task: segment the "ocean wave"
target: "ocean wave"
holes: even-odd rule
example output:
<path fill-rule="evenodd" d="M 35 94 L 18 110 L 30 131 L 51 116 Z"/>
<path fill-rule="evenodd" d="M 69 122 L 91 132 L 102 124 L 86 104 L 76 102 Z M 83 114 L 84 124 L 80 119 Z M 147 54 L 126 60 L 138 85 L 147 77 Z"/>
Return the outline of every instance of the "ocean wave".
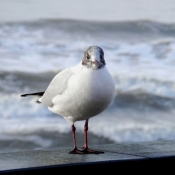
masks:
<path fill-rule="evenodd" d="M 120 99 L 118 103 L 123 103 L 123 102 L 127 103 L 128 100 L 133 101 L 133 104 L 138 103 L 144 105 L 148 104 L 154 107 L 158 106 L 168 108 L 168 105 L 170 108 L 174 107 L 175 93 L 175 83 L 173 80 L 155 79 L 146 77 L 132 76 L 131 77 L 132 73 L 128 75 L 121 74 L 117 75 L 113 75 L 113 77 L 115 84 L 117 99 Z M 48 86 L 53 78 L 58 72 L 52 71 L 54 72 L 48 72 L 37 73 L 15 72 L 0 72 L 0 87 L 2 99 L 8 95 L 10 96 L 14 94 L 19 94 L 39 92 L 44 91 Z"/>
<path fill-rule="evenodd" d="M 129 40 L 130 38 L 134 39 L 134 37 L 139 36 L 141 41 L 143 39 L 145 40 L 152 37 L 169 36 L 174 37 L 175 33 L 175 24 L 166 24 L 153 21 L 135 21 L 113 22 L 103 22 L 91 21 L 71 20 L 38 20 L 40 21 L 27 22 L 5 23 L 0 25 L 1 30 L 0 35 L 3 36 L 10 34 L 15 35 L 16 37 L 20 35 L 25 37 L 29 37 L 34 36 L 36 33 L 39 38 L 42 32 L 46 38 L 54 39 L 56 37 L 64 39 L 70 38 L 77 38 L 82 37 L 87 38 L 91 36 L 98 38 L 102 35 L 106 38 L 110 38 L 112 36 L 118 39 L 122 39 Z"/>
<path fill-rule="evenodd" d="M 119 75 L 115 75 L 114 78 L 115 83 L 116 87 L 116 90 L 118 94 L 129 94 L 134 96 L 135 95 L 145 94 L 159 97 L 164 98 L 171 99 L 175 99 L 175 83 L 173 80 L 173 79 L 168 80 L 168 77 L 166 81 L 166 79 L 156 79 L 147 77 L 131 76 L 130 75 L 126 76 Z"/>
<path fill-rule="evenodd" d="M 175 117 L 174 119 L 175 111 L 174 109 L 175 105 L 175 100 L 158 97 L 153 96 L 144 94 L 136 95 L 127 94 L 123 95 L 119 94 L 116 97 L 113 103 L 103 112 L 95 117 L 91 118 L 89 124 L 89 132 L 97 136 L 101 136 L 109 139 L 117 143 L 127 142 L 148 141 L 153 141 L 163 139 L 169 140 L 175 138 Z M 31 141 L 36 144 L 40 144 L 37 142 L 44 142 L 43 145 L 47 145 L 48 140 L 42 140 L 38 141 L 34 134 L 45 132 L 49 132 L 68 133 L 71 131 L 71 125 L 62 117 L 51 112 L 45 107 L 41 104 L 36 103 L 36 98 L 32 97 L 26 98 L 22 98 L 18 92 L 13 94 L 0 94 L 0 116 L 1 120 L 0 127 L 0 139 L 5 137 L 10 139 L 15 137 L 19 139 L 23 138 L 27 133 L 26 141 Z M 84 121 L 74 123 L 77 129 L 77 133 L 79 132 L 83 132 Z"/>
<path fill-rule="evenodd" d="M 0 130 L 2 135 L 5 134 L 34 133 L 40 131 L 56 131 L 62 133 L 66 133 L 70 131 L 70 127 L 63 118 L 49 112 L 49 110 L 41 105 L 37 104 L 35 98 L 21 98 L 20 94 L 44 91 L 54 76 L 60 71 L 68 67 L 76 65 L 81 61 L 84 50 L 90 45 L 98 45 L 104 49 L 105 59 L 107 63 L 107 67 L 113 77 L 115 82 L 117 95 L 112 105 L 106 110 L 98 116 L 90 119 L 90 125 L 94 126 L 90 130 L 93 134 L 102 136 L 118 142 L 146 141 L 150 140 L 167 139 L 175 138 L 174 114 L 175 100 L 175 76 L 174 72 L 175 58 L 175 24 L 165 24 L 148 21 L 118 22 L 92 22 L 65 20 L 44 20 L 42 21 L 0 24 L 0 111 L 1 125 Z M 77 121 L 76 126 L 78 131 L 83 129 L 83 124 Z"/>
<path fill-rule="evenodd" d="M 20 120 L 25 120 L 30 118 L 32 120 L 41 116 L 43 117 L 41 117 L 43 121 L 49 117 L 53 118 L 58 115 L 53 113 L 49 113 L 51 112 L 45 107 L 41 104 L 36 103 L 37 99 L 37 97 L 31 97 L 25 98 L 20 95 L 24 93 L 23 92 L 19 93 L 20 92 L 16 93 L 6 93 L 8 94 L 2 93 L 0 95 L 0 110 L 1 114 L 0 118 L 6 120 L 16 119 L 17 121 Z M 112 104 L 111 105 L 111 110 L 116 109 L 116 110 L 123 109 L 123 110 L 128 109 L 132 109 L 133 112 L 142 111 L 144 115 L 145 111 L 151 111 L 156 112 L 154 111 L 170 112 L 175 113 L 171 111 L 175 108 L 175 98 L 170 98 L 158 96 L 151 94 L 141 93 L 135 94 L 131 93 L 127 92 L 129 93 L 118 93 L 115 98 Z M 33 91 L 28 92 L 29 93 Z"/>

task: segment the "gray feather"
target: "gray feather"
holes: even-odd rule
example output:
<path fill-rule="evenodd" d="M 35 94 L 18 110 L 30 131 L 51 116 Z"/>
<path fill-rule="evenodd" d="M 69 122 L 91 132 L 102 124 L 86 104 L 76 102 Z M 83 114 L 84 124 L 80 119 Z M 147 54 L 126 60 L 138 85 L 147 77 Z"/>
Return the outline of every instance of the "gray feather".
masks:
<path fill-rule="evenodd" d="M 67 87 L 67 83 L 70 78 L 73 74 L 73 73 L 70 69 L 66 69 L 62 71 L 55 76 L 49 85 L 44 94 L 39 100 L 43 105 L 48 107 L 53 105 L 52 101 L 53 97 L 57 96 L 55 95 L 59 95 L 61 94 L 65 92 L 63 91 L 65 91 Z"/>

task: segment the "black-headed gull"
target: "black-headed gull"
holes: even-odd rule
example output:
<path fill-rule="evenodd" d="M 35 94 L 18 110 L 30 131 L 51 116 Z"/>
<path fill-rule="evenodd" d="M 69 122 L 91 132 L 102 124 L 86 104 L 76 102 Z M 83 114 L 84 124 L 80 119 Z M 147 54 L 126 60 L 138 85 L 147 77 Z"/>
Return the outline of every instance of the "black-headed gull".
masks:
<path fill-rule="evenodd" d="M 23 97 L 33 95 L 39 96 L 37 102 L 42 104 L 47 107 L 51 111 L 57 114 L 62 116 L 71 124 L 74 144 L 74 149 L 68 153 L 77 154 L 82 154 L 95 153 L 93 154 L 105 153 L 103 152 L 89 149 L 87 140 L 88 122 L 89 118 L 93 117 L 105 110 L 110 104 L 113 100 L 115 96 L 115 85 L 112 77 L 108 71 L 106 67 L 106 63 L 104 57 L 104 52 L 100 47 L 96 46 L 90 46 L 84 53 L 83 58 L 78 65 L 65 69 L 57 74 L 53 79 L 45 91 L 36 93 L 26 94 L 20 95 Z M 85 120 L 84 131 L 84 146 L 82 150 L 78 149 L 76 145 L 75 130 L 74 122 L 84 120 Z"/>

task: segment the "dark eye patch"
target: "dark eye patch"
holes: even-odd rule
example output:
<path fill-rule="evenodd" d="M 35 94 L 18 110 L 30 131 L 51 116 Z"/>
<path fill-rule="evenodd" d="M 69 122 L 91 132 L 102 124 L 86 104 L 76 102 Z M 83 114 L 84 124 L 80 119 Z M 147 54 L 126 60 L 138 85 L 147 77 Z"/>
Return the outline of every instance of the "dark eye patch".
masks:
<path fill-rule="evenodd" d="M 88 53 L 87 55 L 87 59 L 89 60 L 90 59 L 90 55 Z"/>

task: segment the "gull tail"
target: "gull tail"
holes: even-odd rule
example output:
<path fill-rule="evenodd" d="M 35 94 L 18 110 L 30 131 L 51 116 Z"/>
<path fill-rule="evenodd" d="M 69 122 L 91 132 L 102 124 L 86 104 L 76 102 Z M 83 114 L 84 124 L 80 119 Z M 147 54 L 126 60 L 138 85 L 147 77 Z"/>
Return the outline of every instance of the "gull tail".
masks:
<path fill-rule="evenodd" d="M 38 97 L 44 96 L 42 95 L 46 92 L 44 91 L 45 92 L 40 92 L 27 94 L 22 94 L 21 97 L 32 96 L 40 96 Z M 38 100 L 35 102 L 40 103 L 42 103 Z"/>
<path fill-rule="evenodd" d="M 36 93 L 24 94 L 21 95 L 21 97 L 32 96 L 43 96 L 44 92 L 38 92 Z"/>

